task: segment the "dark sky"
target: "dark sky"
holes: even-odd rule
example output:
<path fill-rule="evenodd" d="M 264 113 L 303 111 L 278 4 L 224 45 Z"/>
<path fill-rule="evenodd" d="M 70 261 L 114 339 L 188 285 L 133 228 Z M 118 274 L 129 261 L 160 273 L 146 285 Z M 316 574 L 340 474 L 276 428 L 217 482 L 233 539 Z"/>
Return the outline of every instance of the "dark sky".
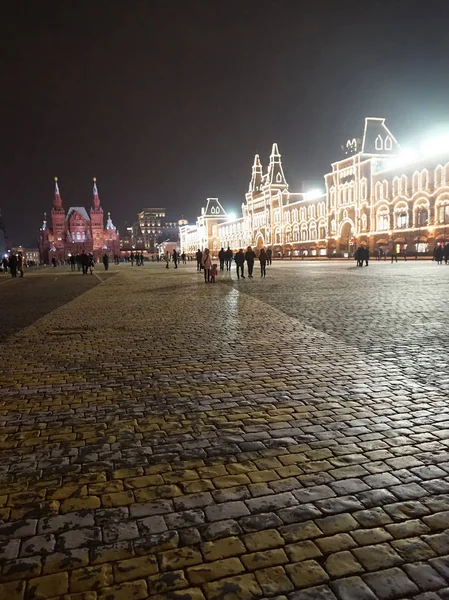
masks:
<path fill-rule="evenodd" d="M 297 189 L 301 181 L 320 178 L 339 157 L 339 144 L 361 132 L 364 116 L 385 116 L 399 142 L 424 134 L 429 127 L 449 123 L 449 2 L 445 0 L 236 0 L 78 0 L 26 2 L 16 0 L 2 16 L 2 140 L 0 206 L 13 243 L 35 245 L 44 210 L 51 211 L 54 175 L 59 175 L 64 207 L 91 204 L 91 176 L 97 176 L 103 208 L 112 212 L 113 220 L 120 227 L 135 220 L 135 213 L 143 207 L 166 206 L 170 217 L 194 219 L 207 196 L 218 196 L 226 208 L 238 210 L 247 189 L 254 153 L 259 152 L 265 166 L 274 140 L 278 142 L 291 190 Z"/>

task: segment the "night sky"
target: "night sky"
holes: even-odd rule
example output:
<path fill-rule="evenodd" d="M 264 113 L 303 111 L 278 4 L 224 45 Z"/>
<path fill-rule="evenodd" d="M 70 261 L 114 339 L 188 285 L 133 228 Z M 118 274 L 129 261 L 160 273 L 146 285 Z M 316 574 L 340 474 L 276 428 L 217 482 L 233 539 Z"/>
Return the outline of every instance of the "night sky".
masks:
<path fill-rule="evenodd" d="M 110 210 L 116 226 L 131 224 L 142 207 L 165 206 L 170 217 L 194 219 L 208 196 L 218 197 L 226 209 L 238 211 L 248 186 L 254 154 L 259 152 L 265 167 L 273 141 L 278 142 L 290 190 L 295 191 L 303 180 L 319 179 L 339 157 L 339 147 L 347 138 L 361 135 L 364 116 L 383 116 L 401 144 L 426 134 L 429 128 L 449 125 L 449 2 L 442 0 L 380 0 L 376 2 L 340 0 L 103 0 L 15 1 L 2 16 L 2 140 L 0 205 L 12 243 L 36 246 L 43 211 L 51 212 L 54 175 L 59 176 L 64 207 L 91 204 L 92 177 L 96 175 L 104 211 Z"/>

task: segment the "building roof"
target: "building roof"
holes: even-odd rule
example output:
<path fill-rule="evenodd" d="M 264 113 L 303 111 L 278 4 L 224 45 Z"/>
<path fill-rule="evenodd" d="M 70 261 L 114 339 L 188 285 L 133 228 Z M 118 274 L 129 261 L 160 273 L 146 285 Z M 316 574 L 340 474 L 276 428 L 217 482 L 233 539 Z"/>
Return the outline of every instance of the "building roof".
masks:
<path fill-rule="evenodd" d="M 82 217 L 88 221 L 90 221 L 90 218 L 85 208 L 83 207 L 70 207 L 68 211 L 66 216 L 66 220 L 68 220 L 74 212 L 78 212 Z"/>
<path fill-rule="evenodd" d="M 212 217 L 216 218 L 221 216 L 222 218 L 227 216 L 226 212 L 220 203 L 217 198 L 208 198 L 206 206 L 202 211 L 202 215 L 206 217 Z"/>
<path fill-rule="evenodd" d="M 396 155 L 399 149 L 399 144 L 391 132 L 385 124 L 385 118 L 381 118 L 367 117 L 365 120 L 365 126 L 361 149 L 362 154 L 385 155 Z"/>

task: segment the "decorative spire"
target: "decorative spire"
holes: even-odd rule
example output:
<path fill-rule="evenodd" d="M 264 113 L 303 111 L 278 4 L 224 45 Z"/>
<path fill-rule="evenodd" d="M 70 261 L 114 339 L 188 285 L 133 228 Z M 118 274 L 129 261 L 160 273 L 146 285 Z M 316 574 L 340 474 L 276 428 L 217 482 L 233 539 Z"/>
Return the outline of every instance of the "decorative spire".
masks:
<path fill-rule="evenodd" d="M 268 171 L 268 179 L 267 183 L 272 186 L 281 187 L 285 190 L 288 186 L 284 174 L 281 161 L 281 155 L 280 155 L 277 143 L 273 143 L 272 150 L 270 157 L 270 161 Z"/>
<path fill-rule="evenodd" d="M 106 229 L 111 230 L 115 230 L 115 227 L 112 221 L 111 216 L 111 214 L 112 213 L 108 212 L 108 216 L 107 220 Z"/>
<path fill-rule="evenodd" d="M 254 160 L 252 171 L 252 176 L 249 188 L 249 192 L 259 192 L 262 181 L 262 167 L 259 156 L 260 155 L 256 154 Z"/>
<path fill-rule="evenodd" d="M 41 229 L 41 231 L 43 231 L 47 229 L 47 214 L 45 211 L 43 214 L 43 223 Z"/>
<path fill-rule="evenodd" d="M 55 209 L 61 209 L 62 207 L 62 199 L 61 199 L 59 187 L 58 182 L 58 177 L 55 176 L 54 179 L 55 185 L 54 206 Z"/>
<path fill-rule="evenodd" d="M 93 177 L 93 194 L 94 198 L 93 201 L 94 209 L 98 210 L 99 208 L 100 210 L 100 201 L 99 197 L 98 192 L 96 181 L 96 177 Z"/>

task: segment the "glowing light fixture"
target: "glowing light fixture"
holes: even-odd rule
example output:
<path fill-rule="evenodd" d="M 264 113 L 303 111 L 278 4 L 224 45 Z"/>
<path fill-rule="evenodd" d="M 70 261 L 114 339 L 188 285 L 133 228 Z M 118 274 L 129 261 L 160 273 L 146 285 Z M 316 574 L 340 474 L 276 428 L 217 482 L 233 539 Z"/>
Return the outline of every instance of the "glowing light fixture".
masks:
<path fill-rule="evenodd" d="M 314 188 L 304 193 L 303 195 L 305 200 L 312 200 L 320 197 L 324 195 L 324 193 L 321 189 L 317 188 Z"/>
<path fill-rule="evenodd" d="M 232 212 L 230 213 L 228 213 L 228 221 L 235 221 L 237 218 L 236 213 Z"/>

